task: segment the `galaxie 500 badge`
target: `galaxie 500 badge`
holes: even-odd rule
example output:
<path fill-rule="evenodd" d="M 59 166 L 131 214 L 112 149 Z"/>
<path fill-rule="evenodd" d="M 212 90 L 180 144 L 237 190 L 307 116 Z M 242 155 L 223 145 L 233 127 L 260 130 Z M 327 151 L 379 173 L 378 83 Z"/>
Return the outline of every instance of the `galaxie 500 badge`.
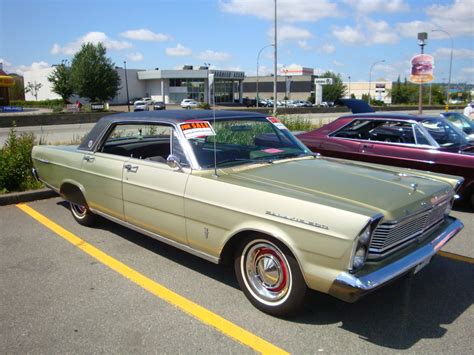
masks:
<path fill-rule="evenodd" d="M 180 123 L 180 127 L 186 139 L 189 139 L 201 137 L 212 136 L 216 135 L 216 134 L 210 123 L 207 121 L 187 121 L 189 122 Z"/>
<path fill-rule="evenodd" d="M 299 223 L 305 224 L 311 226 L 322 229 L 329 230 L 329 227 L 326 225 L 318 223 L 314 221 L 308 221 L 300 218 L 288 216 L 277 213 L 270 211 L 266 211 L 266 214 L 269 215 L 276 217 L 281 218 Z"/>

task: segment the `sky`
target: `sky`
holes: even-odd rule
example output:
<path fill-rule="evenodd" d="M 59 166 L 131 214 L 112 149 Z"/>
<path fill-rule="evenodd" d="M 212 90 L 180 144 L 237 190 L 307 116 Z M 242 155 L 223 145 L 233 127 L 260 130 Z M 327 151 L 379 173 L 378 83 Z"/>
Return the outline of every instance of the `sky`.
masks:
<path fill-rule="evenodd" d="M 273 43 L 274 13 L 273 0 L 128 0 L 78 0 L 74 1 L 54 0 L 0 0 L 0 59 L 6 72 L 19 74 L 28 70 L 46 67 L 71 59 L 84 42 L 105 43 L 107 54 L 118 67 L 126 60 L 128 69 L 177 69 L 185 65 L 201 66 L 208 62 L 213 69 L 242 70 L 249 76 L 256 74 L 257 56 L 260 49 Z M 278 68 L 305 66 L 321 72 L 329 70 L 339 73 L 344 81 L 368 81 L 370 69 L 373 79 L 396 80 L 399 75 L 403 79 L 410 74 L 410 59 L 421 51 L 416 38 L 418 32 L 427 32 L 429 37 L 424 52 L 434 56 L 434 82 L 448 82 L 451 47 L 451 38 L 443 30 L 451 35 L 453 42 L 452 82 L 474 83 L 474 0 L 281 0 L 277 0 L 278 22 Z M 264 48 L 260 57 L 260 75 L 273 73 L 273 47 Z"/>

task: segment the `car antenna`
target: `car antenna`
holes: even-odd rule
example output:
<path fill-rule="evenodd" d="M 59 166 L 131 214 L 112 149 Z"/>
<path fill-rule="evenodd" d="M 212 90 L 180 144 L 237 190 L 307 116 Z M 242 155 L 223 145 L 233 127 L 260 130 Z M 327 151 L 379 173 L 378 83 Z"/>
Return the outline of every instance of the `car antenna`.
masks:
<path fill-rule="evenodd" d="M 213 124 L 214 130 L 216 126 L 215 124 L 216 120 L 215 103 L 214 92 L 213 88 L 214 84 L 214 73 L 210 73 L 208 76 L 208 80 L 209 88 L 208 87 L 209 95 L 209 99 L 212 105 L 213 117 Z M 216 134 L 214 138 L 214 145 L 213 149 L 214 157 L 214 177 L 218 177 L 217 170 L 217 150 L 216 146 L 217 138 L 217 131 Z"/>

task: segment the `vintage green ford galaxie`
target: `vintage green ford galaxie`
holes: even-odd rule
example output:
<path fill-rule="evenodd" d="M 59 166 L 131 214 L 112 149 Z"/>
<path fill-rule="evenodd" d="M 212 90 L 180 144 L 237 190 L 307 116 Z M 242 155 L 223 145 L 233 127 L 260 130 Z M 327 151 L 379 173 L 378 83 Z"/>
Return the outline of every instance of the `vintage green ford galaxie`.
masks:
<path fill-rule="evenodd" d="M 70 202 L 72 214 L 80 224 L 91 225 L 99 215 L 216 263 L 233 263 L 239 284 L 251 303 L 264 312 L 280 316 L 295 312 L 302 304 L 308 287 L 350 302 L 402 275 L 420 270 L 441 247 L 462 229 L 462 223 L 449 215 L 456 192 L 463 178 L 326 158 L 314 154 L 293 136 L 279 120 L 256 113 L 199 111 L 191 110 L 118 114 L 102 118 L 79 146 L 35 146 L 32 153 L 35 176 Z"/>

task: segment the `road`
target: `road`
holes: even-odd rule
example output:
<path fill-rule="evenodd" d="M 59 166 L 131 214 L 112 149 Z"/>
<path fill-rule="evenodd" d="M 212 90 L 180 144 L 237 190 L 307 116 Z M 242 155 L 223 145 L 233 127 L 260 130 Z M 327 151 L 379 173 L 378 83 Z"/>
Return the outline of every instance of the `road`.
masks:
<path fill-rule="evenodd" d="M 320 353 L 393 353 L 405 350 L 420 353 L 473 353 L 474 295 L 474 212 L 458 209 L 452 213 L 465 223 L 465 229 L 445 247 L 444 251 L 459 254 L 462 261 L 437 255 L 427 267 L 414 277 L 401 279 L 351 305 L 315 292 L 310 292 L 302 314 L 295 318 L 286 320 L 268 316 L 253 308 L 238 288 L 232 269 L 210 263 L 105 220 L 95 228 L 84 227 L 74 222 L 65 202 L 58 198 L 29 203 L 25 211 L 13 205 L 0 208 L 0 347 L 3 353 L 206 353 L 254 353 L 273 345 L 271 353 L 282 350 L 297 354 Z M 193 302 L 206 310 L 202 319 L 185 304 L 171 304 L 180 297 Z M 212 324 L 213 316 L 221 317 L 229 323 Z M 37 215 L 30 215 L 27 209 L 42 214 L 42 225 Z M 176 292 L 165 302 L 166 290 Z M 158 284 L 165 289 L 154 293 Z M 137 275 L 143 276 L 141 283 L 136 281 Z"/>

